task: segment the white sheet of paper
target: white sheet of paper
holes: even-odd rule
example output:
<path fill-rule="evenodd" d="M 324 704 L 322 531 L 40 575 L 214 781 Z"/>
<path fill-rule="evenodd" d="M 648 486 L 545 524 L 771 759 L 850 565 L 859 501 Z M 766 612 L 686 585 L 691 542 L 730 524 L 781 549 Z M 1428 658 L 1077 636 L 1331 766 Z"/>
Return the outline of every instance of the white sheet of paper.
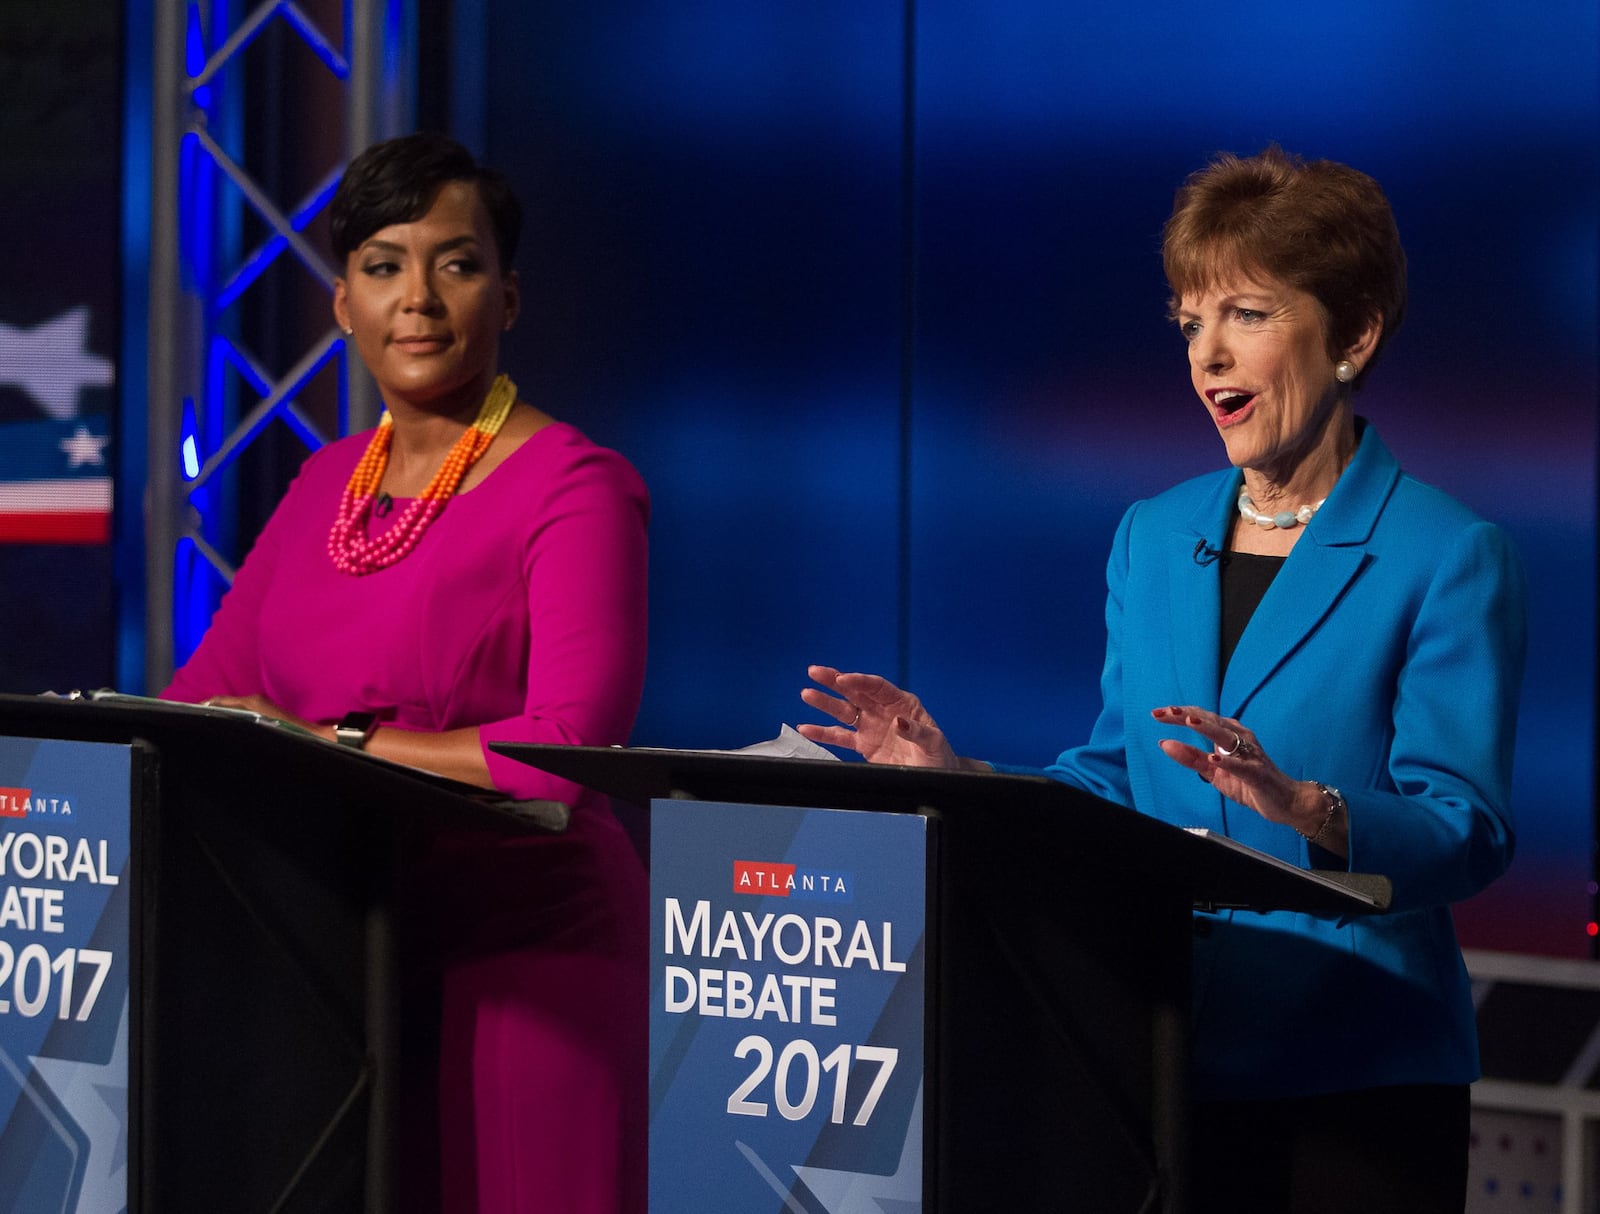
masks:
<path fill-rule="evenodd" d="M 738 754 L 777 758 L 822 759 L 839 761 L 838 756 L 805 738 L 787 724 L 783 724 L 778 735 L 772 739 L 729 750 L 712 750 L 703 753 L 715 753 Z"/>

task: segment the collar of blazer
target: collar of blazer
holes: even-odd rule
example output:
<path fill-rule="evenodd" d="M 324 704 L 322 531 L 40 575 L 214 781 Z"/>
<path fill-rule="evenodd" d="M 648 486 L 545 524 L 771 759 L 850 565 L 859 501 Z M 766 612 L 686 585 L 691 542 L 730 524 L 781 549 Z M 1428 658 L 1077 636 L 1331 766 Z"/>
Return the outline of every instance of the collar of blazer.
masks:
<path fill-rule="evenodd" d="M 1254 693 L 1273 675 L 1334 608 L 1366 560 L 1362 547 L 1370 538 L 1400 476 L 1399 466 L 1372 426 L 1358 418 L 1360 441 L 1356 454 L 1314 520 L 1305 531 L 1247 627 L 1218 686 L 1217 631 L 1220 626 L 1220 602 L 1210 595 L 1192 604 L 1174 620 L 1181 685 L 1198 693 L 1191 702 L 1216 704 L 1224 716 L 1241 717 Z M 1193 540 L 1202 539 L 1215 548 L 1222 545 L 1239 485 L 1237 476 L 1223 476 L 1190 518 L 1185 538 L 1175 547 L 1176 561 L 1194 573 Z"/>
<path fill-rule="evenodd" d="M 1321 547 L 1360 545 L 1370 540 L 1383 509 L 1400 478 L 1399 465 L 1372 425 L 1359 416 L 1356 420 L 1359 439 L 1357 452 L 1295 547 L 1309 540 Z M 1236 475 L 1219 477 L 1213 494 L 1204 497 L 1184 528 L 1192 541 L 1203 541 L 1211 549 L 1221 549 L 1235 517 L 1240 478 Z"/>

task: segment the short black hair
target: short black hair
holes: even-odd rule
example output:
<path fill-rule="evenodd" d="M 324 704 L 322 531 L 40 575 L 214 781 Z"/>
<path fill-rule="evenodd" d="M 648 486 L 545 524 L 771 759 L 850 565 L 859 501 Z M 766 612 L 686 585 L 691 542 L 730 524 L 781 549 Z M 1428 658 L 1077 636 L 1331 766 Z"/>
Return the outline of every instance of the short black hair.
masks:
<path fill-rule="evenodd" d="M 520 204 L 502 173 L 478 163 L 467 149 L 446 135 L 417 132 L 371 145 L 350 161 L 329 207 L 332 248 L 341 271 L 349 255 L 376 232 L 392 224 L 413 222 L 426 214 L 444 185 L 457 180 L 474 184 L 489 216 L 494 231 L 501 270 L 510 270 L 519 241 L 522 217 Z"/>

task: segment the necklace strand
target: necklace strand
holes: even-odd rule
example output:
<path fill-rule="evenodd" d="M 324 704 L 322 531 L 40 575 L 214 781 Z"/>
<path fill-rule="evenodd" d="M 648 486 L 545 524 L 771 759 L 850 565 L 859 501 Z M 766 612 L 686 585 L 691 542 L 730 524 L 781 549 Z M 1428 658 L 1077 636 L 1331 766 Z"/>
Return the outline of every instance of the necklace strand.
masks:
<path fill-rule="evenodd" d="M 456 491 L 469 469 L 483 456 L 504 424 L 516 399 L 516 386 L 503 373 L 495 379 L 473 424 L 458 438 L 422 494 L 411 501 L 395 524 L 377 537 L 367 537 L 366 530 L 388 462 L 393 434 L 393 420 L 387 408 L 342 493 L 338 512 L 328 537 L 328 552 L 337 570 L 352 576 L 363 576 L 391 566 L 411 552 Z"/>
<path fill-rule="evenodd" d="M 1258 526 L 1265 530 L 1277 528 L 1288 529 L 1298 524 L 1303 526 L 1309 523 L 1326 499 L 1322 499 L 1313 504 L 1300 505 L 1297 510 L 1272 513 L 1261 512 L 1257 510 L 1246 488 L 1241 486 L 1237 500 L 1238 512 L 1246 523 Z"/>

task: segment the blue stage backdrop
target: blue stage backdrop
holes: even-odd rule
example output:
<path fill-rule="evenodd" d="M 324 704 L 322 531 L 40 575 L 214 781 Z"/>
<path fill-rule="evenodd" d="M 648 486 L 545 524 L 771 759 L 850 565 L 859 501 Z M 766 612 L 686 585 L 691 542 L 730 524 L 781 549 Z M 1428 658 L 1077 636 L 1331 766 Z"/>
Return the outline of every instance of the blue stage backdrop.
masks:
<path fill-rule="evenodd" d="M 1357 164 L 1389 189 L 1412 262 L 1412 311 L 1360 404 L 1405 464 L 1511 530 L 1531 572 L 1533 644 L 1518 759 L 1519 855 L 1510 876 L 1459 915 L 1469 944 L 1571 955 L 1589 954 L 1595 651 L 1597 12 L 1590 0 L 1472 5 L 1470 20 L 1452 0 L 1205 8 L 1149 2 L 1095 9 L 1033 0 L 867 4 L 844 0 L 551 5 L 485 0 L 490 39 L 482 86 L 488 156 L 508 169 L 530 204 L 524 314 L 507 360 L 530 396 L 635 460 L 653 489 L 652 663 L 637 743 L 720 747 L 752 741 L 805 714 L 796 696 L 808 661 L 881 671 L 908 680 L 967 753 L 1038 763 L 1088 732 L 1102 652 L 1103 566 L 1115 522 L 1131 500 L 1222 462 L 1221 446 L 1190 393 L 1180 341 L 1166 321 L 1157 241 L 1175 186 L 1219 149 L 1250 153 L 1269 143 Z"/>

